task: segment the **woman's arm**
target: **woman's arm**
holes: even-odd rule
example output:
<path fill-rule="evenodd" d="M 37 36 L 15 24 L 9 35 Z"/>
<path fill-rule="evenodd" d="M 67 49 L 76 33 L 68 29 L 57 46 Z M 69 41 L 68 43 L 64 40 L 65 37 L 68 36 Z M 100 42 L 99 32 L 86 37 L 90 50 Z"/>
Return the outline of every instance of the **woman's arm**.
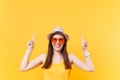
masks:
<path fill-rule="evenodd" d="M 22 61 L 20 66 L 20 70 L 23 71 L 29 70 L 32 69 L 37 66 L 37 65 L 42 63 L 44 58 L 44 55 L 46 54 L 43 54 L 39 56 L 35 59 L 30 62 L 29 61 L 30 53 L 31 55 L 34 45 L 35 35 L 34 35 L 32 40 L 29 41 L 27 45 L 28 47 L 28 49 L 27 49 Z"/>
<path fill-rule="evenodd" d="M 69 54 L 70 61 L 76 66 L 79 68 L 89 72 L 93 72 L 94 71 L 94 67 L 92 62 L 90 56 L 85 57 L 86 61 L 86 62 L 81 61 L 81 60 L 74 55 L 73 54 Z"/>
<path fill-rule="evenodd" d="M 45 54 L 42 54 L 30 62 L 29 61 L 30 54 L 29 53 L 31 50 L 28 49 L 26 52 L 26 54 L 25 54 L 20 66 L 20 70 L 23 71 L 24 71 L 32 69 L 37 66 L 43 63 L 43 59 L 45 58 Z"/>
<path fill-rule="evenodd" d="M 75 56 L 72 54 L 69 55 L 70 58 L 73 64 L 82 69 L 86 71 L 90 72 L 94 71 L 94 66 L 91 59 L 88 51 L 87 52 L 88 43 L 85 41 L 84 40 L 82 36 L 82 50 L 84 54 L 86 62 L 85 63 L 83 62 Z"/>

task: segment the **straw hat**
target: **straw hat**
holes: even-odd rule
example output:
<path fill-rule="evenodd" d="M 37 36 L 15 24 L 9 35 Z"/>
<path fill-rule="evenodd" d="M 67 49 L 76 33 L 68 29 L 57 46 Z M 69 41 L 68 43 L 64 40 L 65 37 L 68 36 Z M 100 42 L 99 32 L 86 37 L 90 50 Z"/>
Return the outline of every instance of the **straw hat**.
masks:
<path fill-rule="evenodd" d="M 60 26 L 58 26 L 54 28 L 51 33 L 48 34 L 47 39 L 49 40 L 51 34 L 55 33 L 56 32 L 62 32 L 63 34 L 68 41 L 69 37 L 67 34 L 64 33 L 63 27 L 62 29 Z"/>

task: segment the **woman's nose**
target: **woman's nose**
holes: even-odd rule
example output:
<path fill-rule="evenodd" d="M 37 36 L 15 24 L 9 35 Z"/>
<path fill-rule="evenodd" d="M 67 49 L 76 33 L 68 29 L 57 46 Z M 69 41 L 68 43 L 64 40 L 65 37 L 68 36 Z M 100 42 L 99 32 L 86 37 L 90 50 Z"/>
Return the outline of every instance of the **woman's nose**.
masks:
<path fill-rule="evenodd" d="M 59 44 L 59 40 L 57 40 L 56 44 Z"/>

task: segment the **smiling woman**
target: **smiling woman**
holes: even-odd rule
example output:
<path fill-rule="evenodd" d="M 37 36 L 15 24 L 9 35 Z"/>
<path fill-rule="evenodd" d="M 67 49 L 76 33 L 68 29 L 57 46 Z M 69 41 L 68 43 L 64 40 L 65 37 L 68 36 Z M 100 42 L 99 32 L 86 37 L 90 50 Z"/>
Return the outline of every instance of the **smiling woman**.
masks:
<path fill-rule="evenodd" d="M 55 27 L 55 29 L 53 29 L 53 30 L 50 34 L 49 33 L 47 37 L 49 41 L 48 48 L 48 53 L 46 54 L 42 54 L 38 57 L 32 61 L 30 62 L 28 61 L 31 53 L 33 49 L 34 46 L 35 36 L 34 34 L 33 39 L 28 42 L 28 48 L 22 61 L 20 68 L 21 71 L 24 71 L 32 69 L 36 66 L 39 65 L 43 65 L 42 68 L 44 68 L 44 80 L 69 80 L 71 69 L 72 71 L 72 67 L 71 65 L 73 64 L 81 69 L 85 70 L 86 71 L 90 72 L 94 71 L 94 67 L 92 63 L 91 59 L 89 55 L 89 52 L 87 50 L 88 45 L 86 41 L 84 41 L 83 37 L 82 40 L 82 49 L 85 56 L 86 62 L 86 63 L 83 62 L 75 56 L 74 55 L 67 52 L 67 47 L 66 49 L 68 38 L 69 40 L 69 36 L 63 32 L 65 31 L 60 27 Z"/>

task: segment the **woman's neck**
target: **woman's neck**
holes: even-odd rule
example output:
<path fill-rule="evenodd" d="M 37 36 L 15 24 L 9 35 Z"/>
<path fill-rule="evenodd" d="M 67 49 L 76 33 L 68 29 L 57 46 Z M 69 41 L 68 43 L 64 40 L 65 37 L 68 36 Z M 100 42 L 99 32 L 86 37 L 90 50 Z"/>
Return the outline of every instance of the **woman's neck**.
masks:
<path fill-rule="evenodd" d="M 55 51 L 54 49 L 54 55 L 52 56 L 60 56 L 61 55 L 61 51 Z"/>
<path fill-rule="evenodd" d="M 61 52 L 55 51 L 54 52 L 53 59 L 53 63 L 58 63 L 63 60 L 63 58 L 61 54 Z"/>

